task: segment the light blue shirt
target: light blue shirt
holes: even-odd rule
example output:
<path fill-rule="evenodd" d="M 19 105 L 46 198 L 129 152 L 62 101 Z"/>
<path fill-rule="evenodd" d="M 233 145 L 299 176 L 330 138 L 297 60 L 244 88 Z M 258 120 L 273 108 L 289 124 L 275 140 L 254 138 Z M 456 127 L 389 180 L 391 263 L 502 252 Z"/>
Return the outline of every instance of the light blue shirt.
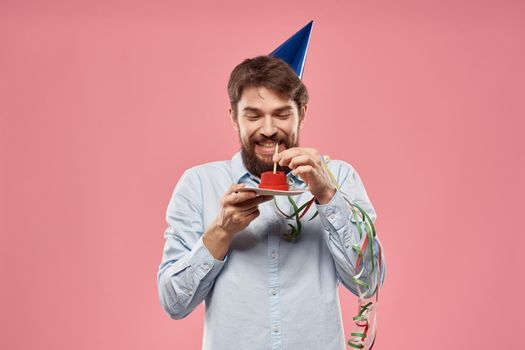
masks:
<path fill-rule="evenodd" d="M 259 205 L 260 214 L 246 229 L 235 235 L 224 261 L 215 259 L 203 243 L 202 235 L 218 214 L 221 198 L 232 184 L 243 183 L 248 187 L 258 187 L 259 179 L 246 170 L 239 151 L 229 160 L 206 163 L 186 170 L 175 187 L 167 209 L 166 218 L 168 225 L 164 235 L 166 241 L 157 277 L 160 302 L 164 311 L 173 319 L 182 319 L 204 300 L 206 304 L 202 350 L 232 350 L 236 349 L 271 350 L 346 350 L 346 339 L 343 328 L 338 292 L 339 282 L 357 296 L 357 288 L 351 277 L 356 274 L 355 265 L 357 254 L 352 247 L 363 243 L 365 234 L 360 241 L 356 225 L 344 196 L 359 204 L 375 222 L 376 214 L 358 174 L 350 164 L 339 160 L 329 160 L 328 167 L 341 186 L 329 203 L 322 205 L 315 202 L 301 221 L 303 225 L 300 238 L 295 243 L 284 240 L 280 235 L 289 229 L 288 223 L 296 224 L 280 214 L 271 200 Z M 276 196 L 276 200 L 280 209 L 289 215 L 294 211 L 285 196 Z M 372 285 L 371 263 L 366 264 L 360 279 Z M 309 191 L 293 198 L 299 206 L 313 197 Z M 306 188 L 306 184 L 290 172 L 288 176 L 297 188 Z M 384 281 L 386 267 L 383 252 L 380 284 Z M 315 214 L 316 208 L 320 213 L 311 221 L 307 221 Z M 376 235 L 375 248 L 380 243 Z M 371 261 L 366 253 L 364 261 Z"/>

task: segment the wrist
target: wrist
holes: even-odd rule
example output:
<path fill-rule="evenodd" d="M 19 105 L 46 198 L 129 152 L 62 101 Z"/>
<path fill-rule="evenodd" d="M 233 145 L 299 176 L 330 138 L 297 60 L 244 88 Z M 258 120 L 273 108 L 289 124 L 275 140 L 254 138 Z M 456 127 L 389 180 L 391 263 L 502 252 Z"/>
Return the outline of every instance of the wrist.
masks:
<path fill-rule="evenodd" d="M 227 253 L 232 240 L 232 236 L 226 231 L 221 227 L 214 222 L 205 232 L 202 237 L 203 243 L 206 247 L 210 253 L 215 259 L 223 261 Z"/>
<path fill-rule="evenodd" d="M 209 236 L 211 238 L 215 241 L 223 243 L 227 242 L 231 240 L 232 236 L 227 230 L 215 222 L 213 222 L 205 233 L 205 235 Z"/>
<path fill-rule="evenodd" d="M 335 187 L 333 187 L 323 191 L 325 192 L 318 196 L 316 196 L 317 200 L 318 203 L 322 205 L 329 203 L 335 194 L 337 190 Z"/>

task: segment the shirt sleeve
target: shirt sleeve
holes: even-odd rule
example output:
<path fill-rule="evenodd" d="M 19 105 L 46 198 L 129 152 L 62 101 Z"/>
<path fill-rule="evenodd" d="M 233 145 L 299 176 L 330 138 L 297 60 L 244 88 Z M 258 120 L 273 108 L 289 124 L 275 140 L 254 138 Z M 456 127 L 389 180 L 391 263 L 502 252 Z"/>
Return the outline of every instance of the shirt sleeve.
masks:
<path fill-rule="evenodd" d="M 324 237 L 334 261 L 338 277 L 345 287 L 355 295 L 359 295 L 356 284 L 352 278 L 357 272 L 355 266 L 359 250 L 362 246 L 366 237 L 363 223 L 361 223 L 362 233 L 362 238 L 358 231 L 356 222 L 353 217 L 348 200 L 360 206 L 368 215 L 374 224 L 377 217 L 376 212 L 369 199 L 360 177 L 355 169 L 348 163 L 340 161 L 341 165 L 338 172 L 337 181 L 340 186 L 328 204 L 321 204 L 314 200 L 316 205 L 324 231 Z M 363 266 L 364 270 L 359 279 L 370 285 L 368 291 L 364 291 L 365 297 L 371 297 L 370 292 L 375 291 L 375 279 L 372 275 L 372 261 L 369 248 L 367 248 L 358 269 Z M 378 260 L 378 247 L 381 247 L 382 268 L 380 272 L 379 287 L 383 284 L 386 273 L 386 263 L 384 257 L 384 251 L 376 233 L 374 240 L 374 260 Z"/>
<path fill-rule="evenodd" d="M 204 244 L 202 238 L 204 231 L 202 209 L 202 197 L 200 180 L 193 167 L 185 172 L 175 187 L 166 212 L 166 219 L 168 226 L 164 233 L 165 242 L 162 260 L 157 273 L 157 283 L 160 302 L 163 309 L 172 319 L 180 319 L 186 317 L 199 304 L 204 300 L 228 258 L 227 255 L 224 260 L 218 260 L 214 258 Z"/>

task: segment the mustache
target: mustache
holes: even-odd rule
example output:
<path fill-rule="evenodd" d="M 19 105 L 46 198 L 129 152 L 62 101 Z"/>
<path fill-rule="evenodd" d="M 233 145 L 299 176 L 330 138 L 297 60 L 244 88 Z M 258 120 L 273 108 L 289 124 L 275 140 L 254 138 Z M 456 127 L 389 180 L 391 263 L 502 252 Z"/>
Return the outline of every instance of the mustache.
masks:
<path fill-rule="evenodd" d="M 256 143 L 260 143 L 273 142 L 280 144 L 280 143 L 284 143 L 284 144 L 287 148 L 291 145 L 289 145 L 290 141 L 285 138 L 277 136 L 274 136 L 270 137 L 259 137 L 251 138 L 249 142 L 250 142 L 250 146 L 254 146 Z"/>
<path fill-rule="evenodd" d="M 252 139 L 253 143 L 258 142 L 258 143 L 273 142 L 279 142 L 279 143 L 283 141 L 281 138 L 273 137 L 271 138 L 260 138 Z"/>

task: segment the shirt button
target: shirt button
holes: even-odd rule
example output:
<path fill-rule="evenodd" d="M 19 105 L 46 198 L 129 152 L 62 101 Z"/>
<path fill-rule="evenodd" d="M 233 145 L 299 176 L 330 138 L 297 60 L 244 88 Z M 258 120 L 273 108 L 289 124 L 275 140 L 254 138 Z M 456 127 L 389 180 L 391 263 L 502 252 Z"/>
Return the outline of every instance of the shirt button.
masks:
<path fill-rule="evenodd" d="M 278 333 L 279 331 L 279 325 L 273 325 L 272 329 L 274 333 Z"/>
<path fill-rule="evenodd" d="M 277 293 L 277 289 L 276 288 L 272 288 L 271 290 L 271 294 L 274 295 L 278 294 Z"/>
<path fill-rule="evenodd" d="M 276 259 L 277 257 L 277 253 L 274 251 L 273 250 L 271 255 L 273 259 Z"/>
<path fill-rule="evenodd" d="M 204 270 L 207 271 L 208 271 L 210 267 L 208 263 L 204 263 L 203 266 Z"/>

